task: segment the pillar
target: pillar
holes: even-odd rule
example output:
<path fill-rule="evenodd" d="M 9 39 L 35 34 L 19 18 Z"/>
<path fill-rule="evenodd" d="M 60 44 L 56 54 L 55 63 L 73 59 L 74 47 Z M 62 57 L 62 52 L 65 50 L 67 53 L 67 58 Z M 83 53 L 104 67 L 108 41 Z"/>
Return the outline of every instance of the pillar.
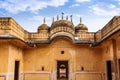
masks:
<path fill-rule="evenodd" d="M 113 60 L 113 67 L 114 71 L 113 69 L 114 73 L 115 80 L 118 80 L 118 72 L 117 68 L 118 70 L 117 65 L 117 51 L 116 40 L 114 39 L 111 40 L 112 46 L 112 54 L 113 58 L 112 56 Z"/>

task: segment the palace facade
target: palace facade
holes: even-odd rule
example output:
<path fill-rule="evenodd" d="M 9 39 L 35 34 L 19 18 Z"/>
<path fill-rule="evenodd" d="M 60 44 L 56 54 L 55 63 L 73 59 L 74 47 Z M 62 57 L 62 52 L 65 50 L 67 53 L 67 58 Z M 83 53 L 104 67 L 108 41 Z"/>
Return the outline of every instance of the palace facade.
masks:
<path fill-rule="evenodd" d="M 57 17 L 57 21 L 53 19 L 51 26 L 47 25 L 45 20 L 44 18 L 43 24 L 42 24 L 38 27 L 38 31 L 33 33 L 25 30 L 12 18 L 8 17 L 1 17 L 0 20 L 0 80 L 120 80 L 120 16 L 116 16 L 111 19 L 102 29 L 97 31 L 98 32 L 88 32 L 88 28 L 83 24 L 81 18 L 80 19 L 80 23 L 76 26 L 75 27 L 72 20 L 72 16 L 69 21 L 67 16 L 65 20 L 63 16 L 62 17 L 62 18 Z"/>

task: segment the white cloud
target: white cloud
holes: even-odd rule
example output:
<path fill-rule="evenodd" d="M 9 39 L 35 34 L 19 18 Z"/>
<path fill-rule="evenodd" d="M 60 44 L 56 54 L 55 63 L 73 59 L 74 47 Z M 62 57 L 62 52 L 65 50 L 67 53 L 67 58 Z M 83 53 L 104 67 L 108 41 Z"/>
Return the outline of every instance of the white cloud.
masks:
<path fill-rule="evenodd" d="M 77 16 L 79 18 L 84 16 L 85 15 L 78 14 L 74 14 L 76 18 Z"/>
<path fill-rule="evenodd" d="M 69 0 L 3 0 L 5 1 L 0 1 L 0 8 L 4 9 L 9 12 L 12 13 L 18 13 L 22 11 L 27 11 L 36 12 L 40 10 L 49 6 L 57 7 L 62 6 Z"/>
<path fill-rule="evenodd" d="M 77 7 L 81 5 L 79 4 L 75 4 L 71 5 L 71 7 Z"/>
<path fill-rule="evenodd" d="M 75 1 L 80 3 L 85 2 L 90 2 L 90 0 L 75 0 Z"/>
<path fill-rule="evenodd" d="M 91 9 L 91 13 L 92 12 L 97 15 L 102 16 L 112 16 L 119 15 L 120 13 L 120 8 L 117 8 L 115 5 L 111 4 L 95 4 L 97 5 L 93 5 L 89 7 Z"/>
<path fill-rule="evenodd" d="M 116 8 L 116 6 L 112 4 L 111 3 L 108 7 L 112 9 L 115 8 Z"/>
<path fill-rule="evenodd" d="M 120 0 L 113 0 L 119 3 L 120 5 Z"/>
<path fill-rule="evenodd" d="M 68 0 L 51 0 L 51 2 L 47 2 L 48 6 L 59 7 L 57 6 L 62 6 L 66 3 L 64 2 L 68 2 Z"/>
<path fill-rule="evenodd" d="M 118 1 L 119 3 L 120 0 L 115 0 L 113 1 Z"/>

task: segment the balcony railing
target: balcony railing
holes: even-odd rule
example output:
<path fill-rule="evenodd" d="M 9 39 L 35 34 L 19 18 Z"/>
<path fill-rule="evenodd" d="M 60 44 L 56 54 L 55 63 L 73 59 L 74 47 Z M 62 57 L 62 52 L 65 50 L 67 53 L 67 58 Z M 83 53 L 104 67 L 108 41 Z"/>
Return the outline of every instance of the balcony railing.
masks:
<path fill-rule="evenodd" d="M 19 25 L 19 23 L 18 25 L 16 21 L 11 18 L 0 18 L 0 33 L 3 34 L 10 34 L 15 36 L 23 40 L 25 40 L 25 34 L 28 32 L 26 31 Z"/>
<path fill-rule="evenodd" d="M 46 40 L 49 38 L 49 34 L 47 33 L 29 33 L 28 35 L 28 39 L 35 41 Z"/>
<path fill-rule="evenodd" d="M 50 34 L 51 36 L 58 32 L 66 32 L 71 34 L 74 35 L 74 30 L 68 27 L 62 26 L 58 26 L 60 27 L 57 27 L 51 30 Z"/>
<path fill-rule="evenodd" d="M 77 35 L 78 39 L 77 40 L 82 42 L 83 40 L 83 42 L 87 41 L 92 42 L 94 41 L 94 33 L 92 32 L 88 32 L 86 33 L 78 33 Z"/>

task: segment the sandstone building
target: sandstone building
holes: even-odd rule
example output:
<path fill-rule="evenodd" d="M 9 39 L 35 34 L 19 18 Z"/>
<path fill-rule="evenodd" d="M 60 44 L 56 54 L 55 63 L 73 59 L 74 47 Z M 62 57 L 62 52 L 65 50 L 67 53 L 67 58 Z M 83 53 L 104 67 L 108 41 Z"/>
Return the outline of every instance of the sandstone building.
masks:
<path fill-rule="evenodd" d="M 69 21 L 67 16 L 65 20 L 62 14 L 62 18 L 57 17 L 57 21 L 53 19 L 51 26 L 47 26 L 45 19 L 44 20 L 43 24 L 42 24 L 38 27 L 38 31 L 34 33 L 29 32 L 25 30 L 13 19 L 9 17 L 1 17 L 0 20 L 0 80 L 120 80 L 120 16 L 116 16 L 107 23 L 102 29 L 97 31 L 98 32 L 88 32 L 88 28 L 83 24 L 81 19 L 80 18 L 80 23 L 76 26 L 72 23 L 72 16 L 70 20 Z"/>

